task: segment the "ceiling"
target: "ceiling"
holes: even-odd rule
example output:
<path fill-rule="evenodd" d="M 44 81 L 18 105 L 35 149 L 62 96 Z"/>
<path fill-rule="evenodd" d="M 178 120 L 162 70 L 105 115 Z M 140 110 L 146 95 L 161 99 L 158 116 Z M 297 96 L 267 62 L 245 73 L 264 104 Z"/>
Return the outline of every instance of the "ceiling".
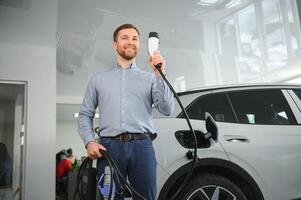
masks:
<path fill-rule="evenodd" d="M 141 37 L 141 50 L 137 58 L 137 62 L 143 66 L 147 66 L 147 62 L 146 42 L 148 36 L 148 32 L 155 31 L 160 32 L 161 48 L 167 48 L 180 49 L 188 51 L 202 51 L 203 46 L 202 41 L 202 21 L 213 22 L 221 19 L 253 2 L 252 0 L 189 0 L 185 1 L 179 0 L 167 0 L 163 1 L 157 0 L 152 1 L 138 0 L 117 1 L 105 0 L 59 0 L 58 5 L 57 36 L 57 94 L 60 96 L 82 96 L 84 92 L 89 76 L 96 71 L 103 70 L 109 68 L 115 64 L 115 53 L 112 48 L 112 34 L 116 27 L 123 23 L 133 23 L 140 29 Z M 199 41 L 192 38 L 200 38 Z"/>
<path fill-rule="evenodd" d="M 10 7 L 14 8 L 25 9 L 29 9 L 31 6 L 31 2 L 32 4 L 31 0 L 0 0 L 0 6 Z"/>
<path fill-rule="evenodd" d="M 189 0 L 185 1 L 175 0 L 155 0 L 151 1 L 141 0 L 114 1 L 108 0 L 60 0 L 56 1 L 26 0 L 0 0 L 0 23 L 1 27 L 0 36 L 1 42 L 7 42 L 41 46 L 57 46 L 57 88 L 58 102 L 57 117 L 58 121 L 74 120 L 73 113 L 78 110 L 89 76 L 96 71 L 108 68 L 115 64 L 115 53 L 112 49 L 112 34 L 116 27 L 123 23 L 133 23 L 140 29 L 141 37 L 141 51 L 137 58 L 137 63 L 146 64 L 146 40 L 150 31 L 156 31 L 160 33 L 161 43 L 161 48 L 182 49 L 186 51 L 198 51 L 203 48 L 202 40 L 196 41 L 190 39 L 202 37 L 202 29 L 200 25 L 201 21 L 216 21 L 249 4 L 253 0 Z M 18 92 L 6 86 L 0 86 L 0 94 L 2 99 L 13 99 Z"/>
<path fill-rule="evenodd" d="M 58 5 L 57 36 L 57 93 L 58 97 L 57 116 L 57 121 L 62 122 L 74 122 L 73 114 L 79 110 L 79 106 L 89 77 L 92 73 L 109 68 L 115 64 L 115 53 L 112 48 L 112 33 L 118 25 L 125 23 L 134 23 L 140 30 L 141 50 L 137 58 L 136 62 L 147 66 L 146 57 L 147 59 L 146 43 L 149 32 L 154 31 L 160 32 L 161 48 L 182 49 L 185 51 L 194 51 L 198 52 L 203 49 L 202 38 L 202 31 L 201 21 L 213 22 L 221 19 L 253 2 L 250 0 L 188 0 L 184 1 L 180 0 L 155 0 L 151 1 L 139 0 L 116 1 L 106 0 L 59 0 Z M 199 42 L 192 38 L 200 38 Z"/>
<path fill-rule="evenodd" d="M 1 28 L 0 35 L 1 41 L 56 47 L 57 51 L 57 85 L 58 107 L 57 111 L 58 120 L 73 120 L 73 113 L 79 110 L 79 106 L 86 87 L 87 82 L 92 73 L 109 68 L 115 64 L 115 53 L 112 48 L 112 33 L 118 25 L 125 23 L 132 23 L 139 28 L 141 36 L 141 50 L 136 61 L 141 66 L 147 66 L 143 69 L 148 70 L 146 46 L 148 33 L 156 30 L 160 35 L 160 47 L 173 69 L 168 72 L 171 79 L 186 73 L 188 66 L 192 66 L 204 59 L 199 54 L 205 52 L 209 58 L 214 52 L 214 40 L 203 34 L 215 36 L 205 29 L 210 26 L 214 27 L 216 23 L 238 12 L 258 0 L 163 0 L 155 0 L 151 1 L 141 0 L 114 1 L 110 0 L 59 0 L 55 1 L 27 0 L 0 0 L 0 22 Z M 0 87 L 1 98 L 5 97 L 11 99 L 16 93 L 12 90 Z M 193 79 L 195 73 L 192 69 L 188 77 Z M 203 63 L 210 69 L 215 63 Z M 215 70 L 208 73 L 216 74 Z M 264 0 L 270 2 L 275 0 Z M 198 71 L 196 73 L 204 73 Z"/>
<path fill-rule="evenodd" d="M 0 41 L 11 42 L 11 43 L 30 44 L 42 46 L 49 46 L 54 47 L 56 43 L 56 33 L 57 9 L 57 5 L 54 1 L 38 0 L 0 0 L 0 23 L 1 27 L 0 36 Z"/>

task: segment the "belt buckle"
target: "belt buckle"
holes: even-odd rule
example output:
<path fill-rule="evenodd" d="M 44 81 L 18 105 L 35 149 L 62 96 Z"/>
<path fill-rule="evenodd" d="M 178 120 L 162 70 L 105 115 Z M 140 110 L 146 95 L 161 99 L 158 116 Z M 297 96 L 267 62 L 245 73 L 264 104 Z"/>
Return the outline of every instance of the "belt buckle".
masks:
<path fill-rule="evenodd" d="M 121 135 L 121 140 L 126 142 L 131 141 L 133 137 L 132 136 L 131 134 L 127 133 L 128 134 Z"/>

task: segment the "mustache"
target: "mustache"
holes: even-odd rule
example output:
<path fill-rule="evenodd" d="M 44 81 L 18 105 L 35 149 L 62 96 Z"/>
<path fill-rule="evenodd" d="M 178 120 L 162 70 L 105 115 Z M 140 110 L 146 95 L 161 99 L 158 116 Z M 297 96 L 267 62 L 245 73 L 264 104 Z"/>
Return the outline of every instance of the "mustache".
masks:
<path fill-rule="evenodd" d="M 136 45 L 132 44 L 128 44 L 123 47 L 126 49 L 131 48 L 135 50 L 137 49 Z"/>

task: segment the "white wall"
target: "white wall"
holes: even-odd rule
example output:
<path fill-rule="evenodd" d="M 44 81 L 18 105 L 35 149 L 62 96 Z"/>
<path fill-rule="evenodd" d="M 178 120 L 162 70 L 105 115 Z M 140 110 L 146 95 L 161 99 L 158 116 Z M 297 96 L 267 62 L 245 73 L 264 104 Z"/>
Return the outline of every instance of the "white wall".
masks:
<path fill-rule="evenodd" d="M 30 200 L 50 200 L 55 199 L 55 143 L 56 109 L 56 33 L 57 11 L 57 0 L 48 1 L 46 0 L 23 0 L 28 6 L 18 8 L 6 6 L 0 6 L 0 80 L 22 81 L 27 82 L 26 122 L 25 133 L 25 166 L 23 176 L 24 184 L 22 189 L 23 195 L 23 199 Z"/>
<path fill-rule="evenodd" d="M 25 136 L 25 171 L 24 178 L 25 182 L 24 199 L 36 200 L 45 199 L 54 199 L 55 193 L 55 146 L 56 98 L 56 83 L 55 76 L 56 70 L 55 63 L 56 53 L 54 47 L 44 47 L 40 46 L 0 42 L 0 79 L 19 81 L 26 81 L 28 85 L 27 88 L 27 124 Z"/>

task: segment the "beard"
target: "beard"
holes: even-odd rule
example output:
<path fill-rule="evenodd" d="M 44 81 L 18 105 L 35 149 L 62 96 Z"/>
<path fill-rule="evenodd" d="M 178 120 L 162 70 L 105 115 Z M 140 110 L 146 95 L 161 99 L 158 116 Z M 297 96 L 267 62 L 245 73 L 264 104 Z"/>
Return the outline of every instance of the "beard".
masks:
<path fill-rule="evenodd" d="M 120 56 L 126 60 L 130 60 L 134 59 L 137 55 L 137 49 L 136 47 L 132 48 L 131 47 L 128 47 L 124 48 L 117 48 L 117 51 Z M 126 49 L 131 48 L 132 50 L 133 51 L 129 51 Z"/>

